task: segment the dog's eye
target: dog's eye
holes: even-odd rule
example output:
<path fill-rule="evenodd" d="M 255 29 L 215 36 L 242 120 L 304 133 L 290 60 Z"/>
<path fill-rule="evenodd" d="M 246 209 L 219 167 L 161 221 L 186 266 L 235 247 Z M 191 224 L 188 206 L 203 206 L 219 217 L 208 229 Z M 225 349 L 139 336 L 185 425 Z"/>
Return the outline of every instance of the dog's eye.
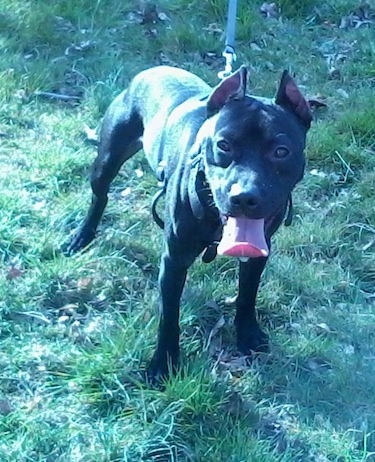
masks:
<path fill-rule="evenodd" d="M 229 142 L 224 139 L 221 139 L 216 142 L 215 148 L 213 151 L 213 163 L 218 166 L 223 168 L 227 168 L 232 163 L 233 159 L 233 151 L 231 146 Z"/>
<path fill-rule="evenodd" d="M 217 142 L 217 146 L 221 151 L 228 152 L 231 150 L 229 143 L 225 140 L 220 140 Z"/>
<path fill-rule="evenodd" d="M 274 152 L 274 156 L 278 159 L 281 159 L 286 158 L 289 154 L 290 152 L 288 148 L 284 146 L 278 146 Z"/>

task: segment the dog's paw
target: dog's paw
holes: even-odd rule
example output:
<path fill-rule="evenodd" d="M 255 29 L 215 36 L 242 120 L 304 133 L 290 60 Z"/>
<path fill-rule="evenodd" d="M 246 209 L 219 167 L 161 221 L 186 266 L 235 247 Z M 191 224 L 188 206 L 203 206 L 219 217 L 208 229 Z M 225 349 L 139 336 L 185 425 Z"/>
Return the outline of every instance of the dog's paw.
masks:
<path fill-rule="evenodd" d="M 71 256 L 76 253 L 85 248 L 95 237 L 95 233 L 85 232 L 77 232 L 72 238 L 62 245 L 61 250 L 66 256 Z"/>
<path fill-rule="evenodd" d="M 163 384 L 170 376 L 176 373 L 179 365 L 178 354 L 172 357 L 166 354 L 160 354 L 156 352 L 151 360 L 147 369 L 147 379 L 149 383 L 155 386 L 159 386 Z"/>
<path fill-rule="evenodd" d="M 238 350 L 242 353 L 246 355 L 250 355 L 254 352 L 263 353 L 267 353 L 269 350 L 269 340 L 267 334 L 264 333 L 256 323 L 251 325 L 238 327 L 237 330 L 237 344 Z"/>

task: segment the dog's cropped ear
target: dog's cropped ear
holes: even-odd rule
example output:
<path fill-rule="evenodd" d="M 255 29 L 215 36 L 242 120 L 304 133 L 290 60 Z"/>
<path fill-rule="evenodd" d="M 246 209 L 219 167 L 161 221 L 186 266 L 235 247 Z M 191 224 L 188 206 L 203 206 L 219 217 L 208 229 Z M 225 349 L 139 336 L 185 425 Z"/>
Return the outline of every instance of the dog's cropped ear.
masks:
<path fill-rule="evenodd" d="M 247 70 L 245 66 L 241 66 L 237 71 L 224 79 L 214 88 L 207 101 L 207 110 L 208 116 L 210 116 L 217 112 L 230 100 L 239 100 L 244 98 L 246 93 L 247 77 Z"/>
<path fill-rule="evenodd" d="M 297 85 L 293 79 L 289 74 L 287 70 L 284 70 L 277 93 L 275 99 L 276 104 L 289 109 L 293 111 L 308 128 L 310 127 L 312 119 L 312 114 L 311 109 L 309 104 L 302 94 Z"/>

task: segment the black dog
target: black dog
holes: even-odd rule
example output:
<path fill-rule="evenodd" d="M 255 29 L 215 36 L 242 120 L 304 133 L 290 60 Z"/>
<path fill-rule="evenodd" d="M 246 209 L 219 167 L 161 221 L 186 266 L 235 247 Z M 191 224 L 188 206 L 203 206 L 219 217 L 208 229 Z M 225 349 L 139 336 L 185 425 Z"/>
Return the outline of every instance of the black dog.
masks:
<path fill-rule="evenodd" d="M 73 253 L 85 247 L 94 238 L 96 229 L 106 205 L 110 185 L 123 163 L 143 147 L 151 167 L 163 182 L 166 195 L 165 226 L 165 246 L 160 266 L 161 315 L 157 348 L 149 367 L 149 374 L 152 379 L 163 377 L 177 366 L 179 358 L 179 304 L 188 269 L 198 255 L 204 252 L 203 261 L 215 259 L 216 253 L 240 257 L 239 287 L 235 320 L 238 349 L 244 354 L 267 349 L 267 337 L 256 322 L 255 301 L 260 278 L 270 253 L 270 239 L 285 217 L 293 188 L 303 176 L 305 162 L 304 155 L 305 140 L 312 118 L 309 105 L 288 73 L 283 73 L 275 100 L 246 95 L 247 70 L 243 66 L 212 89 L 198 77 L 186 71 L 168 67 L 157 67 L 142 72 L 133 79 L 128 89 L 119 95 L 108 108 L 103 121 L 99 149 L 91 174 L 92 202 L 85 220 L 69 245 L 67 253 Z M 153 207 L 153 213 L 160 225 L 164 225 Z"/>

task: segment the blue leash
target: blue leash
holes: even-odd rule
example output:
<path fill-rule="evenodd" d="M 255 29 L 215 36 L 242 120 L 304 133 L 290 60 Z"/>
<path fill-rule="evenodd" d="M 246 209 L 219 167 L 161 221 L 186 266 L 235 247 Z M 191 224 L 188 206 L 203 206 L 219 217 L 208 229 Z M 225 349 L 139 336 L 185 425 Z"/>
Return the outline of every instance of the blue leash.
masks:
<path fill-rule="evenodd" d="M 232 68 L 233 64 L 236 60 L 236 56 L 234 47 L 235 45 L 236 14 L 237 10 L 237 0 L 229 0 L 228 9 L 227 26 L 225 46 L 224 50 L 222 54 L 226 62 L 225 66 L 225 70 L 218 73 L 218 78 L 223 79 L 228 76 L 232 73 Z"/>

